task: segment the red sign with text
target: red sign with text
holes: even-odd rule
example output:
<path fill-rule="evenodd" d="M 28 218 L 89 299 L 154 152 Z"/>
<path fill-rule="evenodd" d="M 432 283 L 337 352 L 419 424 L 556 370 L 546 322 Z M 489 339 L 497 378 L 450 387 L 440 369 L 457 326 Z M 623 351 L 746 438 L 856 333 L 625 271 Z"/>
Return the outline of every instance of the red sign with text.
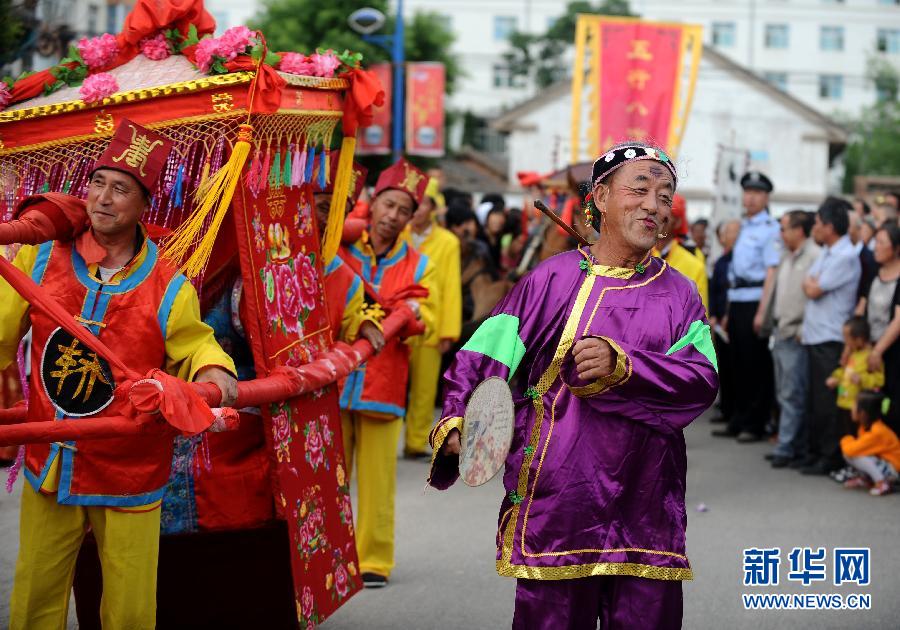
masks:
<path fill-rule="evenodd" d="M 393 85 L 391 64 L 387 63 L 373 64 L 369 69 L 375 73 L 384 89 L 385 95 L 384 104 L 380 107 L 375 106 L 373 121 L 370 126 L 362 128 L 358 134 L 356 151 L 357 155 L 383 155 L 391 153 L 391 131 L 392 91 Z"/>
<path fill-rule="evenodd" d="M 430 62 L 417 62 L 407 64 L 406 154 L 433 157 L 442 157 L 445 151 L 444 128 L 444 111 L 445 69 L 443 64 Z"/>
<path fill-rule="evenodd" d="M 611 21 L 601 23 L 598 43 L 600 111 L 598 131 L 601 151 L 623 140 L 644 140 L 666 146 L 673 118 L 674 98 L 680 76 L 679 69 L 682 29 L 679 25 L 659 25 Z"/>

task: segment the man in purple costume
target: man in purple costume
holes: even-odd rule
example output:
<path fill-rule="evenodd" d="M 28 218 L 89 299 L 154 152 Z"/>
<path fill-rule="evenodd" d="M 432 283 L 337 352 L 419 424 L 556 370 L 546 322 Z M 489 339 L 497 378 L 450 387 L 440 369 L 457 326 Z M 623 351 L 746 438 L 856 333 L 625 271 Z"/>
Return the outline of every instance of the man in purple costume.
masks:
<path fill-rule="evenodd" d="M 681 628 L 683 580 L 693 578 L 685 550 L 685 496 L 686 450 L 682 430 L 714 401 L 718 387 L 717 364 L 704 308 L 694 283 L 649 253 L 668 229 L 678 174 L 663 150 L 635 142 L 614 146 L 594 163 L 588 218 L 602 236 L 595 245 L 552 257 L 522 279 L 463 347 L 446 375 L 444 414 L 430 435 L 434 453 L 429 484 L 446 490 L 458 478 L 459 435 L 468 398 L 479 383 L 492 376 L 518 380 L 512 389 L 516 413 L 514 436 L 503 479 L 506 495 L 501 506 L 497 536 L 497 572 L 518 579 L 513 629 L 595 629 L 599 618 L 602 628 Z"/>

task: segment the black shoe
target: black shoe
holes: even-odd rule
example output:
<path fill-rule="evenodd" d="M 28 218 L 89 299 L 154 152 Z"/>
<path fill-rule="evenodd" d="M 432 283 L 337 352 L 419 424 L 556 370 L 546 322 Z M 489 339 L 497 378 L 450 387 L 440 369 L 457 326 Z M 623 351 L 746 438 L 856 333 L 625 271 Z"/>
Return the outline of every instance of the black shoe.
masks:
<path fill-rule="evenodd" d="M 725 428 L 726 429 L 717 429 L 712 431 L 711 435 L 715 437 L 734 438 L 739 434 L 729 429 Z"/>
<path fill-rule="evenodd" d="M 720 415 L 710 418 L 709 422 L 712 424 L 725 424 L 729 423 L 730 419 L 722 415 Z"/>
<path fill-rule="evenodd" d="M 736 440 L 739 443 L 753 443 L 762 440 L 762 436 L 748 431 L 743 431 L 737 435 Z"/>
<path fill-rule="evenodd" d="M 408 460 L 425 461 L 430 461 L 433 455 L 429 452 L 423 451 L 414 451 L 404 450 L 404 459 Z"/>
<path fill-rule="evenodd" d="M 386 577 L 379 574 L 368 572 L 366 572 L 361 575 L 363 582 L 365 588 L 382 588 L 387 585 L 388 581 Z"/>
<path fill-rule="evenodd" d="M 764 459 L 771 462 L 779 456 L 773 453 L 769 453 L 765 455 L 764 454 Z"/>
<path fill-rule="evenodd" d="M 802 475 L 817 476 L 826 476 L 829 472 L 829 468 L 825 463 L 820 461 L 812 465 L 805 466 L 799 470 Z"/>
<path fill-rule="evenodd" d="M 792 461 L 792 458 L 784 456 L 776 456 L 772 458 L 771 463 L 772 468 L 778 469 L 788 467 Z"/>

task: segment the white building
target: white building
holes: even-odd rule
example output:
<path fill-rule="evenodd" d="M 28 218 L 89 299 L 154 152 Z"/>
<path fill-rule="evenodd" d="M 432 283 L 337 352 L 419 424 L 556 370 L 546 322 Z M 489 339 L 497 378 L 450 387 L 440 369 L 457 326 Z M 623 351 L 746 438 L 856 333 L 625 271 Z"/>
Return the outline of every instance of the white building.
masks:
<path fill-rule="evenodd" d="M 874 85 L 865 79 L 868 55 L 878 54 L 900 68 L 900 0 L 678 0 L 631 0 L 631 11 L 653 20 L 703 24 L 705 42 L 823 113 L 845 112 L 852 114 L 877 100 Z M 568 0 L 404 0 L 404 12 L 409 15 L 418 10 L 443 14 L 456 35 L 456 48 L 467 74 L 452 98 L 452 106 L 490 116 L 534 94 L 534 89 L 510 78 L 502 57 L 509 48 L 506 39 L 513 30 L 541 34 L 564 11 Z"/>
<path fill-rule="evenodd" d="M 701 62 L 692 111 L 676 161 L 680 174 L 679 193 L 687 197 L 690 219 L 711 215 L 716 190 L 715 173 L 720 147 L 736 147 L 750 151 L 750 167 L 765 171 L 775 184 L 771 207 L 776 214 L 793 207 L 815 208 L 830 190 L 829 167 L 833 149 L 846 142 L 846 131 L 826 116 L 773 86 L 714 50 L 705 50 Z M 492 123 L 496 130 L 508 135 L 509 177 L 513 182 L 518 171 L 550 172 L 567 164 L 571 114 L 571 96 L 569 82 L 563 81 L 500 116 Z M 595 158 L 583 152 L 582 160 Z"/>

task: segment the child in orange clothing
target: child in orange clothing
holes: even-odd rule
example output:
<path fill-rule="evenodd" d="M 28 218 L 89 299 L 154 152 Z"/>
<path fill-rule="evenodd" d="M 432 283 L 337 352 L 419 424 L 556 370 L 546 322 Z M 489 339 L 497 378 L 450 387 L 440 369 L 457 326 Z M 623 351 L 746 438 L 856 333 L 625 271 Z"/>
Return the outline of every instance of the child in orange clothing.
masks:
<path fill-rule="evenodd" d="M 860 391 L 852 412 L 852 418 L 859 426 L 856 438 L 849 435 L 842 437 L 840 444 L 846 462 L 860 474 L 848 480 L 844 484 L 847 488 L 871 487 L 870 492 L 874 497 L 890 493 L 892 483 L 897 480 L 900 467 L 900 438 L 881 420 L 887 411 L 889 401 L 882 393 L 871 391 Z"/>
<path fill-rule="evenodd" d="M 885 380 L 883 366 L 874 372 L 869 371 L 868 362 L 873 346 L 870 340 L 870 329 L 867 319 L 861 316 L 853 316 L 843 325 L 843 333 L 845 344 L 841 364 L 825 382 L 830 389 L 837 389 L 837 404 L 840 416 L 840 429 L 843 434 L 852 434 L 854 430 L 851 414 L 856 397 L 861 390 L 876 390 L 883 387 Z"/>

